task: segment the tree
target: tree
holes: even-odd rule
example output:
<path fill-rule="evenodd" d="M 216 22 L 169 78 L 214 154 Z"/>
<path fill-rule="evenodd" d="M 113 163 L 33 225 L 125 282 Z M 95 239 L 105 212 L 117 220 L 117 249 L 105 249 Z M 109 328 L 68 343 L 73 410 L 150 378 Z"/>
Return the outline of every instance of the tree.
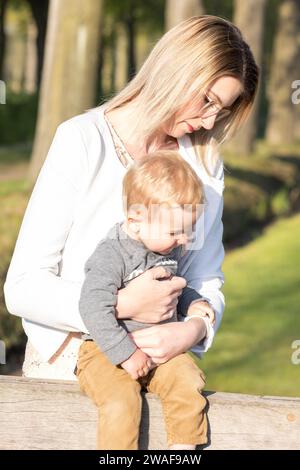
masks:
<path fill-rule="evenodd" d="M 0 79 L 4 79 L 3 72 L 4 57 L 5 51 L 5 41 L 6 37 L 5 36 L 4 25 L 4 21 L 5 13 L 7 5 L 7 0 L 0 0 Z"/>
<path fill-rule="evenodd" d="M 44 55 L 45 42 L 46 34 L 47 22 L 48 12 L 49 0 L 27 0 L 30 6 L 32 13 L 34 19 L 36 24 L 37 30 L 37 38 L 36 42 L 37 46 L 37 87 L 39 88 L 40 86 L 42 70 Z"/>
<path fill-rule="evenodd" d="M 204 14 L 204 8 L 201 0 L 166 0 L 165 18 L 166 30 L 168 30 L 180 22 L 190 17 Z"/>
<path fill-rule="evenodd" d="M 100 41 L 101 8 L 102 1 L 88 0 L 83 1 L 79 0 L 51 0 L 49 5 L 48 28 L 47 26 L 45 57 L 43 68 L 37 123 L 32 157 L 29 170 L 29 179 L 34 181 L 46 156 L 58 124 L 74 115 L 82 112 L 95 104 L 96 83 L 99 55 Z"/>
<path fill-rule="evenodd" d="M 262 68 L 263 47 L 264 25 L 266 4 L 266 0 L 235 0 L 234 18 L 233 22 L 241 31 L 245 40 L 249 45 L 256 61 L 259 67 Z M 260 91 L 258 90 L 253 108 L 248 120 L 238 132 L 230 141 L 226 146 L 229 150 L 242 155 L 248 155 L 254 150 L 255 140 L 257 135 L 258 125 L 258 114 Z"/>
<path fill-rule="evenodd" d="M 269 104 L 269 113 L 266 132 L 267 141 L 273 144 L 278 144 L 282 143 L 289 144 L 300 138 L 300 103 L 293 102 L 292 96 L 296 90 L 292 88 L 293 82 L 300 79 L 300 5 L 299 0 L 282 0 L 279 9 L 278 23 L 273 52 L 273 59 L 271 68 L 270 81 L 268 92 Z"/>
<path fill-rule="evenodd" d="M 111 36 L 112 38 L 112 48 L 116 48 L 116 44 L 121 44 L 121 51 L 110 51 L 114 61 L 115 69 L 113 73 L 115 74 L 115 78 L 114 83 L 119 82 L 119 71 L 121 68 L 121 74 L 123 77 L 123 71 L 122 69 L 125 63 L 126 71 L 126 76 L 125 83 L 122 83 L 122 87 L 128 80 L 130 80 L 136 71 L 136 29 L 138 17 L 138 10 L 144 2 L 140 0 L 122 0 L 122 3 L 118 0 L 106 0 L 105 5 L 105 13 L 107 13 L 109 22 L 112 26 Z M 126 50 L 126 59 L 123 55 L 124 50 Z M 126 43 L 126 49 L 123 48 Z M 120 62 L 116 57 L 120 58 Z"/>
<path fill-rule="evenodd" d="M 162 11 L 164 10 L 164 6 L 165 0 L 129 0 L 106 0 L 104 3 L 104 39 L 102 85 L 102 89 L 105 95 L 123 88 L 128 81 L 132 78 L 149 52 L 151 45 L 162 33 L 164 28 Z"/>
<path fill-rule="evenodd" d="M 204 8 L 206 14 L 219 16 L 225 18 L 229 20 L 232 20 L 233 12 L 233 0 L 202 0 Z"/>
<path fill-rule="evenodd" d="M 136 26 L 136 11 L 137 5 L 136 0 L 129 0 L 129 7 L 127 13 L 125 17 L 125 22 L 127 31 L 128 43 L 128 60 L 127 75 L 128 81 L 135 75 L 136 71 L 136 53 L 135 49 L 136 47 L 135 40 L 136 34 L 135 36 Z"/>

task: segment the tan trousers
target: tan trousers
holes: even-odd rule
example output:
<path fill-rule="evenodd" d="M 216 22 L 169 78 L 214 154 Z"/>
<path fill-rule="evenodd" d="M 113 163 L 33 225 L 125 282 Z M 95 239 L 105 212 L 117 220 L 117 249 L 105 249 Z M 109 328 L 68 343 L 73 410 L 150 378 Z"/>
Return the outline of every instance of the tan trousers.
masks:
<path fill-rule="evenodd" d="M 205 383 L 205 377 L 203 373 L 189 354 L 185 353 L 179 355 L 151 370 L 146 377 L 135 380 L 120 366 L 113 365 L 93 341 L 86 341 L 80 346 L 77 368 L 77 375 L 81 390 L 91 398 L 99 409 L 99 417 L 97 439 L 97 450 L 138 450 L 138 443 L 142 401 L 141 394 L 141 389 L 157 394 L 161 400 L 167 432 L 168 446 L 175 444 L 207 444 L 207 421 L 205 412 L 206 400 L 201 393 Z"/>

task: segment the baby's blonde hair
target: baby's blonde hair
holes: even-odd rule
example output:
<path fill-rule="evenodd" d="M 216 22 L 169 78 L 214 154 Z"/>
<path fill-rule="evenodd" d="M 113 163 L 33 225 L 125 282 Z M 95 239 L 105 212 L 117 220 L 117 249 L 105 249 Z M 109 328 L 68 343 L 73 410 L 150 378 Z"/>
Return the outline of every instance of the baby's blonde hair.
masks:
<path fill-rule="evenodd" d="M 160 205 L 188 207 L 193 212 L 198 211 L 200 206 L 205 202 L 204 188 L 202 182 L 190 165 L 182 158 L 178 152 L 169 150 L 160 150 L 147 155 L 130 167 L 123 180 L 123 200 L 125 213 L 128 214 L 131 208 L 142 206 L 149 210 L 151 205 Z"/>

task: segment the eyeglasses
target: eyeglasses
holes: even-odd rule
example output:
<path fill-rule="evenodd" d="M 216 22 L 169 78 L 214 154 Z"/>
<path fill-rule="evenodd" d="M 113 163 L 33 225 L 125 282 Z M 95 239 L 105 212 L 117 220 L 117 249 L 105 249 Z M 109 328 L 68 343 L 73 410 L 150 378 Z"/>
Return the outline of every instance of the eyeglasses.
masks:
<path fill-rule="evenodd" d="M 204 99 L 206 100 L 206 104 L 201 108 L 201 112 L 203 113 L 201 117 L 206 118 L 216 115 L 216 117 L 215 121 L 219 121 L 230 115 L 231 111 L 231 109 L 223 107 L 213 99 L 205 93 L 204 94 Z"/>

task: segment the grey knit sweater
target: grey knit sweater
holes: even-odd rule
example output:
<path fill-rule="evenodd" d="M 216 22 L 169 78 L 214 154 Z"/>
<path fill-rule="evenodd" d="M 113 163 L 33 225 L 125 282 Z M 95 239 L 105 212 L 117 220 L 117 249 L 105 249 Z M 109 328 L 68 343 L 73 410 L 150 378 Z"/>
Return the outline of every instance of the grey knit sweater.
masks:
<path fill-rule="evenodd" d="M 120 224 L 115 224 L 104 239 L 100 242 L 85 264 L 85 280 L 82 287 L 79 304 L 79 308 L 83 321 L 89 332 L 89 335 L 83 335 L 83 339 L 92 338 L 113 364 L 117 365 L 129 358 L 137 348 L 127 333 L 140 329 L 150 327 L 155 323 L 146 324 L 129 319 L 123 320 L 117 320 L 115 314 L 118 290 L 124 287 L 133 279 L 145 271 L 153 267 L 162 266 L 175 275 L 177 271 L 178 262 L 182 254 L 182 247 L 176 247 L 166 256 L 148 250 L 144 244 L 129 237 L 123 230 Z M 180 297 L 177 308 L 177 313 L 184 316 L 191 302 L 202 298 L 195 290 L 187 286 Z M 175 314 L 171 319 L 161 322 L 177 321 L 177 315 Z"/>

